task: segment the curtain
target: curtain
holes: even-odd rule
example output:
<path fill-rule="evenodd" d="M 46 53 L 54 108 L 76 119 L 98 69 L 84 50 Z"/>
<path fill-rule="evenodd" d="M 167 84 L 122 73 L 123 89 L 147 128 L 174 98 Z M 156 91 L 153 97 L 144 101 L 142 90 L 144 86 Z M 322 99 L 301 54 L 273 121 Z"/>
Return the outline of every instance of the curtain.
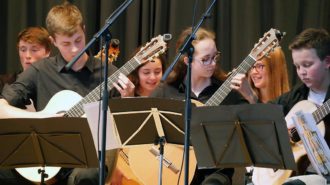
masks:
<path fill-rule="evenodd" d="M 292 64 L 291 54 L 287 47 L 295 36 L 300 33 L 303 29 L 311 27 L 330 29 L 330 0 L 218 0 L 212 10 L 210 15 L 201 26 L 214 30 L 217 36 L 217 45 L 222 54 L 221 65 L 226 71 L 230 71 L 241 63 L 261 37 L 271 28 L 275 28 L 287 33 L 280 44 L 285 52 L 289 70 L 290 81 L 293 85 L 298 81 L 295 70 Z M 175 54 L 175 42 L 182 30 L 198 23 L 212 0 L 134 0 L 131 4 L 114 22 L 109 29 L 113 38 L 120 39 L 120 56 L 115 64 L 119 67 L 128 61 L 137 47 L 144 44 L 159 34 L 171 33 L 173 37 L 169 44 L 167 55 L 168 65 L 173 61 Z M 16 38 L 19 31 L 29 26 L 45 26 L 45 20 L 47 13 L 52 6 L 64 2 L 59 0 L 2 0 L 0 4 L 0 19 L 2 27 L 0 31 L 1 35 L 0 40 L 1 45 L 0 54 L 0 73 L 11 73 L 19 70 L 20 66 L 16 44 Z M 104 25 L 106 20 L 114 10 L 122 4 L 125 0 L 71 0 L 71 2 L 79 7 L 85 19 L 87 35 L 87 43 Z M 94 54 L 99 51 L 99 41 L 91 47 Z M 197 7 L 194 12 L 195 2 Z"/>

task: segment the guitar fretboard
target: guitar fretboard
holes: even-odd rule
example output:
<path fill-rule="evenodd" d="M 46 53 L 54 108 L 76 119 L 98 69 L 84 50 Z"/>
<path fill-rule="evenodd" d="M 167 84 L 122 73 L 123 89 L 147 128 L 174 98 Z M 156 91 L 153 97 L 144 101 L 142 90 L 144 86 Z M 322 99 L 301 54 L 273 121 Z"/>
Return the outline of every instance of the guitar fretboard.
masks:
<path fill-rule="evenodd" d="M 102 95 L 101 93 L 102 91 L 102 87 L 104 87 L 104 82 L 103 82 L 88 94 L 80 101 L 76 104 L 69 110 L 66 112 L 65 117 L 79 117 L 83 115 L 84 114 L 83 105 L 84 104 L 94 102 L 100 100 Z M 127 76 L 129 74 L 140 65 L 140 62 L 133 57 L 132 59 L 131 59 L 127 62 L 119 69 L 113 74 L 112 75 L 108 77 L 108 80 L 107 87 L 109 91 L 113 88 L 113 83 L 117 82 L 118 80 L 119 74 L 122 73 Z"/>
<path fill-rule="evenodd" d="M 220 87 L 205 104 L 207 106 L 216 106 L 221 104 L 221 103 L 226 97 L 230 92 L 232 89 L 230 86 L 232 78 L 237 74 L 240 73 L 247 73 L 247 72 L 253 65 L 256 62 L 254 58 L 252 58 L 249 54 L 244 60 L 230 75 L 226 80 Z"/>
<path fill-rule="evenodd" d="M 330 99 L 325 102 L 325 103 L 312 113 L 313 116 L 317 124 L 318 123 L 324 118 L 324 117 L 330 113 Z"/>

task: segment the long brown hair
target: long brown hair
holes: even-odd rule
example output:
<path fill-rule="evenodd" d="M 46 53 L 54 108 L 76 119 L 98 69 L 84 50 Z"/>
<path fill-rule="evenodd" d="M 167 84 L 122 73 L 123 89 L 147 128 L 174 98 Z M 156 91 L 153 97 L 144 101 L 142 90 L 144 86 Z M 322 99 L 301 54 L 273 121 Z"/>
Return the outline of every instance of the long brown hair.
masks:
<path fill-rule="evenodd" d="M 184 57 L 187 57 L 187 55 L 183 55 L 179 58 L 178 62 L 169 76 L 167 82 L 172 85 L 176 86 L 183 81 L 186 75 L 187 71 L 187 67 L 185 63 L 184 62 Z M 208 30 L 204 28 L 199 28 L 195 35 L 195 40 L 192 41 L 192 45 L 194 45 L 198 42 L 207 38 L 211 39 L 215 41 L 215 33 L 212 31 Z M 184 41 L 185 41 L 186 37 L 190 35 L 192 31 L 192 30 L 191 26 L 182 32 L 176 44 L 176 51 L 179 52 L 180 48 Z M 223 72 L 220 66 L 217 62 L 217 66 L 214 73 L 213 72 L 213 77 L 219 80 L 224 81 L 227 77 L 224 71 Z"/>
<path fill-rule="evenodd" d="M 257 95 L 262 102 L 266 102 L 275 98 L 289 91 L 290 89 L 287 70 L 287 65 L 284 53 L 280 47 L 278 47 L 272 52 L 271 52 L 269 56 L 262 59 L 263 63 L 264 65 L 265 63 L 266 76 L 268 76 L 268 80 L 266 86 L 267 89 L 266 94 L 267 92 L 266 97 L 261 97 L 260 90 L 261 89 L 256 88 L 253 83 L 250 77 L 249 80 L 252 87 L 257 94 Z"/>

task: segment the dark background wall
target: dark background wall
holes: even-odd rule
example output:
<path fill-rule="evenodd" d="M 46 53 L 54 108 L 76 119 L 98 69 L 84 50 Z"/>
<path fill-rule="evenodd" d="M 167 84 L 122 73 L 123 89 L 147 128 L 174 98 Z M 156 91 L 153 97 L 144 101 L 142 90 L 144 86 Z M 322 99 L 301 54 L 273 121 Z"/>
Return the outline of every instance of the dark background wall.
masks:
<path fill-rule="evenodd" d="M 292 64 L 291 54 L 288 50 L 288 45 L 296 34 L 300 33 L 303 29 L 311 27 L 330 29 L 330 0 L 218 0 L 212 11 L 212 16 L 204 22 L 203 26 L 213 29 L 217 35 L 217 44 L 220 51 L 222 51 L 222 65 L 224 69 L 228 71 L 240 64 L 245 57 L 249 54 L 254 45 L 262 35 L 271 28 L 275 28 L 287 33 L 282 42 L 281 45 L 285 52 L 289 68 L 289 73 L 292 84 L 295 84 L 298 80 Z M 123 14 L 114 22 L 110 28 L 113 38 L 117 38 L 121 41 L 119 59 L 115 64 L 120 66 L 127 61 L 134 51 L 137 46 L 142 45 L 158 34 L 169 33 L 173 34 L 173 40 L 169 43 L 168 58 L 168 64 L 172 62 L 175 55 L 175 42 L 180 32 L 185 28 L 193 24 L 194 6 L 195 0 L 133 0 L 133 2 Z M 0 73 L 9 73 L 14 72 L 20 69 L 17 50 L 16 49 L 16 37 L 20 30 L 28 26 L 45 26 L 45 18 L 47 13 L 52 6 L 63 2 L 63 0 L 2 0 L 0 3 L 0 19 L 1 27 L 0 31 L 1 35 L 0 40 L 1 45 L 0 54 Z M 71 0 L 69 1 L 77 5 L 82 12 L 85 19 L 87 31 L 87 42 L 91 39 L 94 34 L 103 26 L 105 21 L 116 8 L 125 1 L 121 0 Z M 195 24 L 198 22 L 202 14 L 211 2 L 210 0 L 198 0 L 195 15 Z M 95 54 L 97 53 L 99 44 L 97 42 L 92 49 Z"/>

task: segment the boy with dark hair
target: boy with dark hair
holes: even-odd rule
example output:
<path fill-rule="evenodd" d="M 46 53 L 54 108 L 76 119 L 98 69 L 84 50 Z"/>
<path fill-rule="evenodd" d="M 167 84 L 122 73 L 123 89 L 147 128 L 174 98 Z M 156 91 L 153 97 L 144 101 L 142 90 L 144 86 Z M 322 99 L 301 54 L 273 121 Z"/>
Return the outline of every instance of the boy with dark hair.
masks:
<path fill-rule="evenodd" d="M 283 106 L 284 115 L 287 115 L 292 108 L 299 102 L 303 100 L 307 100 L 318 106 L 322 105 L 326 101 L 330 98 L 330 74 L 329 70 L 330 64 L 330 37 L 328 32 L 323 29 L 319 29 L 309 28 L 300 33 L 293 41 L 290 45 L 289 48 L 292 52 L 293 63 L 296 68 L 297 74 L 300 79 L 303 83 L 294 87 L 293 89 L 286 93 L 271 101 L 271 103 L 279 104 Z M 328 115 L 323 118 L 325 125 L 325 139 L 328 145 L 330 144 L 330 125 L 329 127 L 330 116 Z M 300 182 L 299 178 L 294 181 L 298 182 L 289 182 L 298 184 L 307 178 L 307 183 L 313 184 L 324 177 L 317 176 L 304 176 Z M 242 85 L 243 89 L 236 89 L 246 97 L 252 96 L 248 86 Z M 315 174 L 316 172 L 310 164 L 306 170 L 306 174 Z M 295 125 L 289 121 L 287 123 L 288 129 L 292 129 Z M 300 110 L 307 112 L 311 108 L 305 107 L 300 107 Z M 243 79 L 239 79 L 243 81 L 241 84 L 248 84 Z M 259 183 L 254 181 L 255 185 Z M 255 100 L 258 98 L 252 98 Z"/>

